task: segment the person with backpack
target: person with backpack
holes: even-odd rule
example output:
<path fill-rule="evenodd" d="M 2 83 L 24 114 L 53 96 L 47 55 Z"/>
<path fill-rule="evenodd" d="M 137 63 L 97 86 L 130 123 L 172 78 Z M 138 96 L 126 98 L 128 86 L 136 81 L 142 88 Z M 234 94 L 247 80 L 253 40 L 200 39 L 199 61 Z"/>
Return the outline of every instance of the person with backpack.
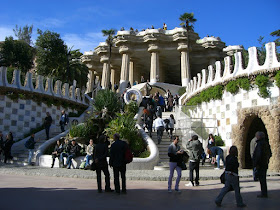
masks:
<path fill-rule="evenodd" d="M 61 116 L 60 120 L 59 124 L 60 122 L 61 132 L 64 132 L 65 131 L 65 127 L 69 122 L 69 118 L 67 114 L 66 115 L 65 110 L 62 110 L 61 112 Z"/>
<path fill-rule="evenodd" d="M 28 165 L 32 165 L 32 160 L 34 152 L 36 142 L 34 138 L 35 138 L 35 134 L 33 133 L 32 133 L 30 138 L 25 142 L 25 147 L 28 149 L 29 153 L 28 161 Z"/>
<path fill-rule="evenodd" d="M 187 142 L 186 149 L 190 150 L 189 151 L 189 172 L 190 182 L 185 186 L 192 187 L 193 187 L 195 183 L 195 186 L 199 186 L 199 166 L 201 155 L 203 152 L 203 148 L 201 143 L 198 139 L 198 137 L 197 135 L 193 135 L 191 139 Z M 193 173 L 194 169 L 196 174 L 195 182 L 194 184 Z"/>
<path fill-rule="evenodd" d="M 96 165 L 96 172 L 98 189 L 98 193 L 102 193 L 101 173 L 102 170 L 105 176 L 105 192 L 111 192 L 114 190 L 111 190 L 110 185 L 110 175 L 108 170 L 108 166 L 107 159 L 106 159 L 108 155 L 108 145 L 109 144 L 105 143 L 106 137 L 103 135 L 101 135 L 98 140 L 99 140 L 98 144 L 94 147 L 94 161 Z"/>
<path fill-rule="evenodd" d="M 229 149 L 229 154 L 226 158 L 225 165 L 225 185 L 218 196 L 215 200 L 216 205 L 220 207 L 223 199 L 226 194 L 233 189 L 235 192 L 237 207 L 246 207 L 246 206 L 243 202 L 243 200 L 240 193 L 240 186 L 238 172 L 239 163 L 238 162 L 238 150 L 236 146 L 231 146 L 230 151 Z"/>
<path fill-rule="evenodd" d="M 111 167 L 113 167 L 114 178 L 115 192 L 118 194 L 120 194 L 120 185 L 119 174 L 121 174 L 122 184 L 122 193 L 126 194 L 127 190 L 126 189 L 126 165 L 127 161 L 125 160 L 126 152 L 126 151 L 128 147 L 127 143 L 121 140 L 120 141 L 120 136 L 117 132 L 113 137 L 114 138 L 114 142 L 111 147 L 110 152 L 110 158 L 109 163 Z"/>
<path fill-rule="evenodd" d="M 258 131 L 255 136 L 257 139 L 256 143 L 257 143 L 256 147 L 254 151 L 253 158 L 253 167 L 256 168 L 256 174 L 260 182 L 261 190 L 261 194 L 256 196 L 259 198 L 266 198 L 268 197 L 267 188 L 267 184 L 266 177 L 269 161 L 269 160 L 272 155 L 269 143 L 268 144 L 268 140 L 265 139 L 265 135 L 264 132 L 262 132 Z"/>

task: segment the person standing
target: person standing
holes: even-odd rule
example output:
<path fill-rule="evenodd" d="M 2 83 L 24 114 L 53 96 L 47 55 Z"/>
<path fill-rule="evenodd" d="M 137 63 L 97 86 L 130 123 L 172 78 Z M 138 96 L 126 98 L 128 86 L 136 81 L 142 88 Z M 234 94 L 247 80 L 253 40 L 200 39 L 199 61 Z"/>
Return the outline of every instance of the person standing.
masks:
<path fill-rule="evenodd" d="M 209 155 L 213 158 L 212 159 L 211 163 L 214 164 L 215 164 L 216 160 L 216 155 L 217 157 L 217 168 L 214 168 L 218 170 L 220 169 L 220 159 L 222 160 L 224 165 L 225 165 L 223 151 L 220 147 L 214 146 L 209 148 L 208 147 L 208 151 L 207 149 Z"/>
<path fill-rule="evenodd" d="M 119 174 L 121 174 L 122 184 L 122 193 L 126 194 L 126 168 L 125 153 L 128 146 L 127 143 L 119 139 L 121 138 L 117 132 L 113 137 L 114 138 L 114 142 L 111 147 L 110 152 L 110 159 L 109 163 L 111 167 L 113 167 L 114 178 L 115 192 L 118 194 L 120 194 L 120 185 Z"/>
<path fill-rule="evenodd" d="M 196 186 L 199 186 L 199 166 L 201 155 L 203 151 L 203 148 L 201 143 L 198 139 L 198 137 L 199 136 L 195 135 L 187 142 L 186 149 L 190 150 L 189 151 L 190 160 L 189 163 L 189 170 L 190 183 L 185 185 L 191 187 L 195 186 L 194 185 L 193 172 L 195 169 L 196 174 L 195 183 Z"/>
<path fill-rule="evenodd" d="M 95 146 L 94 151 L 94 159 L 96 166 L 96 171 L 98 188 L 98 192 L 101 193 L 102 193 L 101 172 L 102 170 L 105 176 L 105 192 L 112 192 L 111 188 L 110 187 L 110 175 L 108 170 L 108 166 L 107 159 L 106 159 L 108 155 L 108 146 L 105 142 L 106 138 L 103 134 L 99 137 L 99 141 L 97 145 Z"/>
<path fill-rule="evenodd" d="M 167 30 L 167 26 L 165 22 L 163 25 L 163 30 Z"/>
<path fill-rule="evenodd" d="M 215 146 L 215 139 L 213 135 L 214 134 L 209 134 L 208 141 L 208 143 L 207 148 L 210 149 L 210 148 Z"/>
<path fill-rule="evenodd" d="M 157 136 L 158 144 L 162 143 L 161 142 L 162 137 L 164 130 L 164 122 L 161 118 L 160 116 L 156 116 L 158 117 L 154 120 L 153 125 L 154 129 L 155 128 L 157 132 Z"/>
<path fill-rule="evenodd" d="M 36 142 L 35 139 L 35 135 L 36 134 L 32 133 L 30 138 L 25 142 L 25 147 L 28 149 L 29 153 L 28 161 L 28 165 L 32 165 L 32 160 L 34 152 Z"/>
<path fill-rule="evenodd" d="M 0 162 L 1 160 L 1 155 L 3 151 L 4 153 L 4 141 L 2 131 L 0 131 Z"/>
<path fill-rule="evenodd" d="M 235 195 L 236 199 L 237 207 L 246 207 L 246 206 L 243 202 L 243 200 L 240 193 L 240 186 L 238 173 L 238 169 L 239 165 L 237 157 L 238 157 L 238 151 L 236 146 L 232 146 L 229 151 L 229 155 L 226 157 L 225 174 L 225 185 L 218 196 L 215 200 L 215 202 L 217 206 L 221 206 L 222 201 L 225 195 L 232 189 L 235 191 Z"/>
<path fill-rule="evenodd" d="M 178 136 L 174 136 L 173 139 L 173 141 L 168 148 L 168 156 L 170 157 L 169 161 L 169 165 L 170 171 L 168 182 L 168 192 L 171 193 L 172 191 L 172 181 L 174 173 L 175 168 L 177 172 L 177 177 L 175 187 L 175 191 L 177 192 L 181 192 L 179 189 L 179 181 L 180 183 L 182 169 L 178 166 L 178 162 L 182 161 L 181 160 L 181 156 L 183 155 L 183 151 L 181 150 L 179 144 L 178 146 L 179 138 Z"/>
<path fill-rule="evenodd" d="M 257 144 L 256 140 L 257 142 L 257 138 L 255 137 L 251 140 L 250 145 L 250 154 L 253 161 L 253 155 Z M 254 181 L 258 181 L 258 177 L 256 175 L 256 169 L 257 168 L 253 167 L 253 179 Z"/>
<path fill-rule="evenodd" d="M 49 137 L 49 133 L 52 122 L 52 117 L 51 117 L 49 112 L 46 113 L 47 116 L 45 117 L 44 124 L 45 129 L 46 133 L 46 138 L 48 141 Z"/>
<path fill-rule="evenodd" d="M 87 152 L 86 158 L 86 162 L 85 167 L 89 165 L 90 165 L 90 160 L 94 159 L 93 158 L 93 154 L 94 148 L 93 139 L 90 139 L 89 144 L 86 149 L 86 154 Z"/>
<path fill-rule="evenodd" d="M 176 123 L 175 119 L 173 114 L 170 114 L 168 126 L 170 137 L 171 140 L 173 137 L 174 126 Z"/>
<path fill-rule="evenodd" d="M 68 116 L 65 112 L 65 110 L 63 110 L 61 111 L 61 115 L 60 122 L 61 132 L 64 132 L 65 130 L 65 126 L 68 124 L 69 120 Z"/>
<path fill-rule="evenodd" d="M 258 131 L 255 136 L 256 136 L 257 140 L 256 143 L 257 143 L 256 147 L 254 151 L 253 158 L 253 167 L 256 168 L 257 175 L 259 179 L 261 188 L 261 194 L 256 196 L 259 198 L 266 198 L 268 197 L 267 188 L 267 184 L 266 177 L 269 161 L 269 160 L 272 155 L 269 143 L 268 142 L 265 138 L 265 136 L 264 132 L 262 132 Z"/>
<path fill-rule="evenodd" d="M 13 140 L 13 136 L 11 132 L 9 132 L 9 133 L 6 137 L 6 139 L 4 143 L 4 154 L 5 158 L 4 159 L 4 163 L 6 163 L 8 159 L 11 159 L 12 161 L 13 157 L 11 155 L 11 148 L 14 142 Z"/>

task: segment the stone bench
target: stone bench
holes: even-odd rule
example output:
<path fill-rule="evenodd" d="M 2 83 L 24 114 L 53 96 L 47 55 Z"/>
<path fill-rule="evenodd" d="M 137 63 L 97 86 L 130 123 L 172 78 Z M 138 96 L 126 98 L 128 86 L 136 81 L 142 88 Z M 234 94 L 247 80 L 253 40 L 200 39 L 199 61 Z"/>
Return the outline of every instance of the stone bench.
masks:
<path fill-rule="evenodd" d="M 42 155 L 41 157 L 40 155 L 39 162 L 39 166 L 44 167 L 51 167 L 52 161 L 52 156 L 50 155 Z M 79 156 L 77 157 L 73 159 L 72 158 L 72 163 L 71 168 L 76 169 L 78 169 L 80 165 L 85 158 L 85 156 Z M 54 167 L 57 168 L 59 167 L 59 160 L 57 157 L 55 161 Z M 64 158 L 64 164 L 66 164 L 66 162 L 67 158 L 65 156 Z M 91 160 L 90 164 L 92 162 Z"/>

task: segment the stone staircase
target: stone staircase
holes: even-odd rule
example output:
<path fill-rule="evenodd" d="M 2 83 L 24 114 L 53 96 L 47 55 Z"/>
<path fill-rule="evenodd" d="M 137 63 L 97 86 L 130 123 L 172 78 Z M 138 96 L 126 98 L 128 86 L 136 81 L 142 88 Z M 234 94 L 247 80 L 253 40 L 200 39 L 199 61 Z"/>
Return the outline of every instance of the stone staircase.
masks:
<path fill-rule="evenodd" d="M 8 160 L 7 163 L 15 164 L 20 165 L 28 165 L 28 161 L 29 153 L 28 149 L 25 148 L 21 150 L 17 150 L 14 154 L 13 152 L 13 160 Z M 47 141 L 45 133 L 37 139 L 35 135 L 35 140 L 37 141 L 35 145 L 34 154 L 42 144 Z M 55 129 L 57 130 L 50 132 L 50 138 L 52 138 L 60 134 L 59 129 Z M 32 163 L 36 162 L 35 158 L 35 154 L 33 157 Z M 38 140 L 39 138 L 39 142 Z"/>

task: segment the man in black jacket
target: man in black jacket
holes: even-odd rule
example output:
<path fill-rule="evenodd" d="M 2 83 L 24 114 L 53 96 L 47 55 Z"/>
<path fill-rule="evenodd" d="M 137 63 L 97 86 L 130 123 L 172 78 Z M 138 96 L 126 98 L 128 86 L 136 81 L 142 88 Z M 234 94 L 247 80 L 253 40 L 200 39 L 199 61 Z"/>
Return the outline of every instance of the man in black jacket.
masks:
<path fill-rule="evenodd" d="M 256 197 L 263 198 L 267 198 L 267 188 L 266 175 L 270 158 L 272 154 L 271 151 L 270 146 L 268 142 L 265 138 L 265 134 L 262 132 L 258 131 L 255 136 L 256 136 L 257 140 L 256 143 L 257 143 L 256 147 L 254 151 L 253 158 L 253 167 L 256 168 L 257 174 L 258 177 L 260 182 L 261 188 L 261 194 Z"/>
<path fill-rule="evenodd" d="M 113 166 L 114 178 L 115 192 L 119 194 L 120 192 L 120 186 L 119 173 L 121 174 L 122 184 L 122 193 L 126 194 L 126 175 L 125 177 L 126 169 L 126 165 L 125 156 L 126 148 L 128 147 L 127 143 L 121 140 L 119 134 L 115 133 L 117 134 L 114 134 L 114 141 L 115 141 L 112 145 L 110 151 L 110 159 L 109 163 L 112 168 Z"/>
<path fill-rule="evenodd" d="M 46 138 L 48 141 L 49 137 L 49 132 L 52 122 L 52 117 L 51 117 L 49 112 L 46 113 L 47 116 L 45 117 L 44 124 L 45 129 L 46 133 Z"/>
<path fill-rule="evenodd" d="M 108 166 L 107 159 L 106 159 L 108 155 L 108 145 L 109 144 L 105 143 L 106 137 L 103 135 L 102 134 L 99 138 L 99 142 L 94 148 L 94 159 L 96 166 L 96 171 L 98 188 L 98 192 L 101 193 L 102 193 L 101 174 L 101 172 L 102 170 L 105 176 L 105 192 L 112 192 L 112 191 L 110 187 L 110 175 L 108 170 Z"/>
<path fill-rule="evenodd" d="M 77 144 L 75 139 L 73 139 L 70 145 L 69 149 L 69 153 L 67 153 L 67 159 L 66 163 L 67 165 L 67 169 L 70 169 L 72 164 L 72 159 L 73 159 L 79 155 L 80 149 L 79 145 Z"/>

